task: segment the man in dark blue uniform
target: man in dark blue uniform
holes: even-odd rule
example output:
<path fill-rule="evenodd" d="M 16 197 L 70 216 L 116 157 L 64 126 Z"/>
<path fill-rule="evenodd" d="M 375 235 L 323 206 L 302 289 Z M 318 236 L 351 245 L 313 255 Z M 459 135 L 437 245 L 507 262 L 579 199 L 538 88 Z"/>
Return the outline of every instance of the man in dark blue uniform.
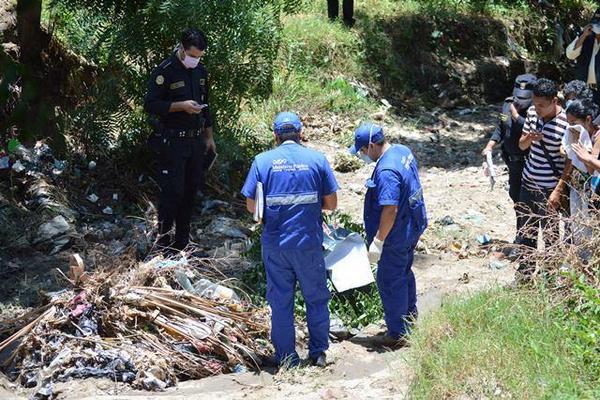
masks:
<path fill-rule="evenodd" d="M 208 104 L 208 73 L 200 61 L 207 47 L 207 42 L 203 33 L 191 27 L 182 34 L 180 43 L 176 51 L 152 72 L 145 101 L 145 110 L 157 120 L 155 134 L 151 139 L 151 144 L 158 155 L 158 179 L 161 189 L 158 217 L 159 221 L 159 245 L 180 250 L 186 247 L 189 241 L 191 215 L 195 196 L 203 178 L 207 156 L 216 154 L 212 127 L 213 123 Z M 175 222 L 176 230 L 174 244 L 169 234 Z"/>
<path fill-rule="evenodd" d="M 536 76 L 529 74 L 520 75 L 516 78 L 512 96 L 506 99 L 503 105 L 502 113 L 496 127 L 488 143 L 482 152 L 484 157 L 493 149 L 496 144 L 501 143 L 501 156 L 508 168 L 509 176 L 509 195 L 514 204 L 518 203 L 521 186 L 522 175 L 528 150 L 520 150 L 519 144 L 527 112 L 532 103 L 533 95 L 533 88 L 537 80 Z M 519 225 L 520 219 L 517 217 L 517 232 L 519 232 Z"/>
<path fill-rule="evenodd" d="M 334 210 L 337 205 L 337 194 L 338 186 L 332 170 L 324 155 L 300 145 L 301 122 L 295 114 L 285 111 L 276 117 L 273 128 L 278 148 L 262 153 L 255 158 L 241 193 L 247 198 L 247 210 L 253 214 L 257 206 L 256 197 L 262 190 L 264 203 L 262 243 L 263 259 L 267 280 L 267 298 L 272 312 L 271 337 L 276 352 L 275 361 L 279 364 L 299 365 L 299 357 L 295 349 L 294 302 L 296 283 L 298 281 L 306 304 L 307 323 L 310 336 L 309 347 L 309 357 L 312 363 L 319 366 L 325 366 L 329 332 L 329 316 L 328 303 L 330 296 L 327 286 L 327 276 L 322 248 L 323 237 L 322 222 L 322 210 Z"/>
<path fill-rule="evenodd" d="M 353 154 L 360 154 L 361 158 L 378 162 L 368 183 L 364 207 L 364 222 L 369 250 L 369 260 L 378 263 L 377 276 L 377 283 L 384 310 L 387 328 L 386 343 L 391 345 L 401 344 L 411 321 L 417 317 L 417 302 L 415 277 L 412 268 L 415 248 L 421 235 L 427 227 L 427 218 L 422 188 L 419 180 L 417 161 L 408 147 L 401 145 L 391 145 L 385 139 L 382 127 L 371 123 L 364 123 L 355 130 L 354 146 L 350 149 Z"/>

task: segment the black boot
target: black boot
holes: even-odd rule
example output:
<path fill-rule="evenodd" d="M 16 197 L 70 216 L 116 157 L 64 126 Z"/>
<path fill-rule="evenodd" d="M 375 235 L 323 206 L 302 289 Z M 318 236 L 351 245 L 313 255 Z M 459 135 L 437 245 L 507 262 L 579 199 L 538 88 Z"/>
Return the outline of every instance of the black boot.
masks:
<path fill-rule="evenodd" d="M 321 368 L 325 368 L 327 365 L 326 353 L 322 352 L 317 355 L 313 356 L 310 356 L 310 364 L 313 366 L 317 366 Z"/>

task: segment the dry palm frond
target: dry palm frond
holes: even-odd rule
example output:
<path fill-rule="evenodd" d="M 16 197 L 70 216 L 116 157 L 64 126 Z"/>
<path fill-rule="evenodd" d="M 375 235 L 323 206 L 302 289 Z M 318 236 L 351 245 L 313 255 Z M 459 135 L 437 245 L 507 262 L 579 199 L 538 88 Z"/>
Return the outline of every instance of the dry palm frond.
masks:
<path fill-rule="evenodd" d="M 79 287 L 59 293 L 50 303 L 4 325 L 3 332 L 13 334 L 0 344 L 0 351 L 10 349 L 10 374 L 24 384 L 29 385 L 87 376 L 108 376 L 113 379 L 133 382 L 135 386 L 151 389 L 167 386 L 182 378 L 200 378 L 232 370 L 238 365 L 245 365 L 249 368 L 257 367 L 258 359 L 268 351 L 265 340 L 269 327 L 266 311 L 238 301 L 209 299 L 178 289 L 173 270 L 157 267 L 156 260 L 139 264 L 123 260 L 120 267 L 88 273 L 85 282 L 79 282 Z M 206 261 L 211 268 L 200 268 L 202 272 L 209 271 L 209 276 L 219 276 L 218 269 L 213 261 Z M 34 371 L 46 371 L 35 376 Z"/>

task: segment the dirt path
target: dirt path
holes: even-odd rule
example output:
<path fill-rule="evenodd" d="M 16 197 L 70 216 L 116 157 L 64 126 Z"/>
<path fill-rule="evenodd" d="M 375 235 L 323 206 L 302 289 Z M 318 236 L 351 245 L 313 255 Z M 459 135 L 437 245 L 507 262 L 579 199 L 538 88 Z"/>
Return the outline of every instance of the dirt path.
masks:
<path fill-rule="evenodd" d="M 505 188 L 507 177 L 504 170 L 494 190 L 490 192 L 488 179 L 480 173 L 481 159 L 478 154 L 487 137 L 496 107 L 490 107 L 474 113 L 454 113 L 449 116 L 442 116 L 433 124 L 407 128 L 407 124 L 397 123 L 388 130 L 394 141 L 409 144 L 419 160 L 430 222 L 414 266 L 417 281 L 420 313 L 424 314 L 439 307 L 447 295 L 473 292 L 497 283 L 504 284 L 513 280 L 513 266 L 494 271 L 488 267 L 487 251 L 480 248 L 475 240 L 476 235 L 488 233 L 492 239 L 510 241 L 514 233 L 514 216 L 511 203 Z M 405 398 L 412 377 L 407 359 L 411 349 L 403 349 L 391 352 L 378 352 L 368 347 L 368 337 L 383 330 L 383 326 L 370 326 L 355 340 L 332 344 L 328 355 L 332 364 L 324 370 L 308 368 L 276 374 L 264 373 L 259 374 L 249 373 L 225 375 L 198 381 L 184 382 L 162 393 L 137 392 L 109 381 L 89 380 L 56 385 L 55 389 L 63 392 L 58 398 L 71 399 L 186 399 L 190 398 L 253 399 L 273 398 L 300 399 L 340 399 L 347 398 L 370 399 Z M 356 172 L 337 175 L 343 189 L 340 193 L 340 209 L 360 221 L 364 194 L 363 183 L 370 176 L 373 166 L 364 166 Z M 332 162 L 336 152 L 345 150 L 333 142 L 317 142 L 309 145 L 325 152 Z M 450 227 L 434 222 L 448 215 L 456 223 Z M 8 384 L 0 385 L 0 397 L 4 398 L 1 387 Z"/>

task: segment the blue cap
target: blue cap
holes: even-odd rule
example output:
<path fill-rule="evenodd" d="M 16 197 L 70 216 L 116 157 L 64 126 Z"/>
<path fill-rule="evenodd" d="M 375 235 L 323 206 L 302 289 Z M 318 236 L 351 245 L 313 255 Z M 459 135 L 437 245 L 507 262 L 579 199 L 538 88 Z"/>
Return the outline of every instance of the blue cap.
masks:
<path fill-rule="evenodd" d="M 355 134 L 354 145 L 350 147 L 350 152 L 355 155 L 361 148 L 369 145 L 369 143 L 379 143 L 383 142 L 384 138 L 383 128 L 381 126 L 371 123 L 363 123 L 355 130 Z"/>
<path fill-rule="evenodd" d="M 280 135 L 288 133 L 296 132 L 300 132 L 302 128 L 302 124 L 299 118 L 295 113 L 289 112 L 280 112 L 276 117 L 273 123 L 273 129 L 276 135 Z"/>

